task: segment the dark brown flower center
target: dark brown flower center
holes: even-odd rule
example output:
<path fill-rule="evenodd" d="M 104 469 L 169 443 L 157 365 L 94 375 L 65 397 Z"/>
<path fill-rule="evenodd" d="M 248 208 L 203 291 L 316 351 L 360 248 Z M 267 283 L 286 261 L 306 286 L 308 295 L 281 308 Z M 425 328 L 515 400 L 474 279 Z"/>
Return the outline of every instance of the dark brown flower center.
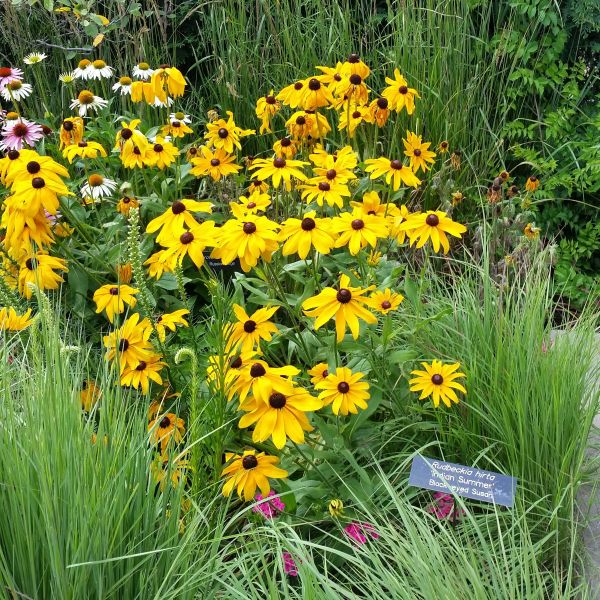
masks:
<path fill-rule="evenodd" d="M 357 53 L 353 53 L 349 55 L 348 60 L 349 63 L 354 64 L 358 63 L 360 60 L 359 56 Z"/>
<path fill-rule="evenodd" d="M 133 135 L 133 131 L 129 128 L 123 128 L 121 131 L 121 138 L 125 140 L 126 140 L 130 139 Z"/>
<path fill-rule="evenodd" d="M 329 169 L 328 171 L 327 169 L 326 175 L 327 179 L 332 180 L 336 178 L 337 173 L 335 169 Z"/>
<path fill-rule="evenodd" d="M 45 180 L 40 177 L 36 177 L 32 179 L 32 187 L 35 189 L 40 189 L 44 187 L 45 187 Z"/>
<path fill-rule="evenodd" d="M 255 331 L 257 325 L 255 321 L 250 319 L 244 322 L 243 328 L 246 333 L 251 333 Z"/>
<path fill-rule="evenodd" d="M 361 117 L 361 115 L 360 111 L 354 111 L 352 114 L 352 118 L 355 119 L 357 119 Z"/>
<path fill-rule="evenodd" d="M 303 83 L 301 82 L 296 82 L 294 85 L 294 89 L 298 91 L 302 89 L 303 85 Z"/>
<path fill-rule="evenodd" d="M 82 141 L 78 143 L 78 147 L 86 147 L 88 146 L 87 142 L 83 141 Z"/>
<path fill-rule="evenodd" d="M 413 152 L 414 156 L 419 157 L 421 154 L 422 153 L 420 149 L 416 148 L 418 149 L 414 149 Z"/>
<path fill-rule="evenodd" d="M 296 119 L 296 124 L 301 126 L 305 125 L 306 121 L 306 118 L 303 116 L 298 116 Z"/>
<path fill-rule="evenodd" d="M 390 165 L 391 168 L 397 170 L 403 169 L 402 168 L 403 166 L 401 161 L 397 159 L 393 159 L 395 160 L 391 160 Z"/>
<path fill-rule="evenodd" d="M 258 462 L 257 458 L 253 455 L 248 455 L 243 457 L 242 461 L 242 465 L 245 470 L 250 470 L 255 468 L 258 466 Z"/>
<path fill-rule="evenodd" d="M 159 153 L 163 151 L 164 149 L 163 145 L 161 144 L 155 144 L 154 147 L 154 152 Z"/>
<path fill-rule="evenodd" d="M 537 177 L 533 175 L 529 177 L 530 181 L 534 183 L 537 181 Z"/>
<path fill-rule="evenodd" d="M 175 201 L 172 205 L 171 209 L 174 215 L 175 214 L 179 214 L 183 213 L 186 209 L 186 208 L 183 202 L 179 201 Z"/>
<path fill-rule="evenodd" d="M 357 74 L 352 74 L 349 79 L 350 83 L 353 85 L 357 86 L 361 84 L 362 82 L 362 78 Z"/>
<path fill-rule="evenodd" d="M 339 392 L 343 394 L 347 394 L 349 392 L 350 388 L 349 384 L 347 382 L 343 381 L 338 384 L 337 388 Z"/>
<path fill-rule="evenodd" d="M 10 150 L 7 155 L 10 160 L 15 160 L 19 158 L 20 156 L 20 154 L 18 150 Z"/>
<path fill-rule="evenodd" d="M 388 102 L 387 98 L 384 98 L 382 97 L 377 99 L 377 105 L 380 109 L 384 110 L 388 108 Z"/>
<path fill-rule="evenodd" d="M 241 356 L 238 356 L 238 357 L 230 361 L 230 367 L 234 369 L 239 369 L 242 365 L 242 360 Z"/>
<path fill-rule="evenodd" d="M 408 93 L 408 87 L 405 85 L 403 85 L 399 87 L 399 93 L 403 94 L 403 95 Z"/>
<path fill-rule="evenodd" d="M 13 128 L 12 132 L 15 136 L 19 137 L 23 137 L 27 134 L 28 130 L 27 126 L 21 123 L 17 123 Z"/>
<path fill-rule="evenodd" d="M 337 292 L 336 297 L 337 301 L 343 304 L 349 303 L 352 298 L 352 294 L 349 289 L 343 288 Z"/>
<path fill-rule="evenodd" d="M 34 270 L 36 267 L 36 261 L 33 259 L 30 258 L 25 261 L 25 265 L 28 270 Z"/>
<path fill-rule="evenodd" d="M 439 217 L 435 214 L 431 214 L 427 215 L 426 220 L 426 224 L 432 227 L 436 227 L 439 223 Z"/>
<path fill-rule="evenodd" d="M 220 128 L 218 131 L 218 135 L 221 139 L 225 139 L 228 137 L 229 133 L 227 129 L 225 128 Z"/>
<path fill-rule="evenodd" d="M 272 105 L 276 104 L 276 99 L 274 96 L 270 95 L 265 97 L 265 102 L 268 104 Z"/>
<path fill-rule="evenodd" d="M 194 240 L 194 236 L 192 232 L 187 231 L 180 235 L 180 242 L 185 245 L 189 244 Z"/>
<path fill-rule="evenodd" d="M 321 88 L 321 84 L 316 78 L 312 78 L 309 82 L 308 86 L 310 90 L 315 91 L 319 90 Z"/>
<path fill-rule="evenodd" d="M 287 147 L 291 145 L 291 141 L 289 138 L 285 137 L 281 139 L 280 144 L 283 147 Z"/>
<path fill-rule="evenodd" d="M 385 310 L 392 308 L 390 307 L 392 306 L 390 301 L 386 300 L 382 302 L 381 307 Z"/>
<path fill-rule="evenodd" d="M 118 347 L 120 352 L 126 352 L 129 346 L 129 342 L 128 340 L 123 338 L 124 339 L 120 339 Z"/>
<path fill-rule="evenodd" d="M 134 147 L 133 152 L 135 155 L 139 156 L 141 155 L 141 151 L 139 147 Z"/>
<path fill-rule="evenodd" d="M 255 233 L 257 228 L 256 227 L 255 223 L 251 222 L 245 222 L 243 226 L 243 232 L 249 235 Z"/>
<path fill-rule="evenodd" d="M 119 290 L 118 287 L 112 287 L 109 289 L 109 293 L 112 295 L 117 295 L 119 294 Z"/>
<path fill-rule="evenodd" d="M 212 158 L 214 159 L 211 159 L 210 163 L 212 167 L 216 167 L 220 165 L 220 160 L 216 158 Z"/>
<path fill-rule="evenodd" d="M 159 423 L 160 428 L 164 428 L 162 429 L 168 428 L 171 424 L 170 418 L 168 416 L 164 416 Z"/>
<path fill-rule="evenodd" d="M 435 385 L 440 385 L 442 384 L 444 380 L 441 374 L 434 374 L 431 378 L 432 383 Z"/>
<path fill-rule="evenodd" d="M 30 161 L 27 165 L 27 170 L 30 174 L 34 174 L 38 173 L 41 169 L 41 165 L 36 161 Z"/>
<path fill-rule="evenodd" d="M 247 204 L 247 208 L 252 209 L 256 207 L 256 203 L 254 202 L 248 202 Z"/>
<path fill-rule="evenodd" d="M 330 184 L 327 182 L 320 182 L 318 186 L 319 190 L 325 192 L 330 190 L 331 188 Z"/>
<path fill-rule="evenodd" d="M 316 226 L 316 224 L 315 220 L 309 217 L 305 217 L 302 221 L 301 224 L 301 228 L 305 231 L 309 231 L 313 230 Z"/>
<path fill-rule="evenodd" d="M 69 121 L 65 120 L 64 122 L 63 120 L 62 126 L 65 131 L 71 131 L 74 129 L 74 125 L 72 121 Z"/>
<path fill-rule="evenodd" d="M 286 398 L 284 394 L 277 392 L 270 394 L 269 403 L 272 408 L 278 409 L 282 409 L 286 404 Z"/>
<path fill-rule="evenodd" d="M 322 372 L 322 376 L 323 378 L 327 378 L 329 374 L 327 369 L 326 369 Z"/>
<path fill-rule="evenodd" d="M 363 229 L 365 225 L 363 220 L 361 219 L 354 219 L 351 223 L 352 229 L 356 230 L 357 231 Z"/>
<path fill-rule="evenodd" d="M 284 168 L 286 165 L 286 161 L 284 158 L 278 157 L 273 160 L 273 166 L 276 168 Z"/>
<path fill-rule="evenodd" d="M 251 366 L 250 371 L 250 375 L 254 378 L 261 377 L 265 375 L 266 371 L 263 365 L 259 363 L 255 363 Z"/>
<path fill-rule="evenodd" d="M 147 365 L 148 364 L 144 361 L 141 361 L 136 368 L 137 371 L 142 371 L 146 369 Z"/>

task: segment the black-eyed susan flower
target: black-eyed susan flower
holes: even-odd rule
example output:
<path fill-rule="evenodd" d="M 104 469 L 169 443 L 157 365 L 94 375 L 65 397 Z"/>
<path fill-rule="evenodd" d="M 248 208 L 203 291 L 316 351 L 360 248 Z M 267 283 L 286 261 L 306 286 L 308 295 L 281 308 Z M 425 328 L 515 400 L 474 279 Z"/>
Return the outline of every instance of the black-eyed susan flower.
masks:
<path fill-rule="evenodd" d="M 295 141 L 288 137 L 284 137 L 274 142 L 273 149 L 277 157 L 281 157 L 287 159 L 293 159 L 297 153 L 298 149 Z"/>
<path fill-rule="evenodd" d="M 136 367 L 140 362 L 148 360 L 154 354 L 152 346 L 149 340 L 152 330 L 151 322 L 146 318 L 140 320 L 140 315 L 135 313 L 125 321 L 121 327 L 107 335 L 103 339 L 104 345 L 107 349 L 106 356 L 108 360 L 117 360 L 120 366 L 121 372 L 126 367 Z"/>
<path fill-rule="evenodd" d="M 422 142 L 422 136 L 416 134 L 408 131 L 406 139 L 403 139 L 405 150 L 404 154 L 409 158 L 410 166 L 415 173 L 421 169 L 425 172 L 430 169 L 429 164 L 435 163 L 435 153 L 429 150 L 430 142 Z"/>
<path fill-rule="evenodd" d="M 271 90 L 267 95 L 262 97 L 257 100 L 255 111 L 256 115 L 261 121 L 261 125 L 259 131 L 260 134 L 267 133 L 272 133 L 272 119 L 274 116 L 281 108 L 281 104 L 275 97 L 273 90 Z"/>
<path fill-rule="evenodd" d="M 183 456 L 179 455 L 169 460 L 165 455 L 158 453 L 150 465 L 151 472 L 155 482 L 159 487 L 160 491 L 164 491 L 169 482 L 175 489 L 186 480 L 188 473 L 191 467 L 185 453 Z"/>
<path fill-rule="evenodd" d="M 391 291 L 388 287 L 383 291 L 376 291 L 371 295 L 372 305 L 374 309 L 383 314 L 387 314 L 391 311 L 397 310 L 404 298 L 401 294 Z"/>
<path fill-rule="evenodd" d="M 334 206 L 343 207 L 345 197 L 350 197 L 351 193 L 347 185 L 335 178 L 332 181 L 322 177 L 311 178 L 305 185 L 298 186 L 301 191 L 302 199 L 309 203 L 315 200 L 320 207 L 325 203 L 329 206 Z"/>
<path fill-rule="evenodd" d="M 226 326 L 227 343 L 226 350 L 239 350 L 242 352 L 247 352 L 260 348 L 261 340 L 267 341 L 271 341 L 272 335 L 278 331 L 277 326 L 270 320 L 277 311 L 279 307 L 268 307 L 259 309 L 249 316 L 242 306 L 233 303 L 233 310 L 237 321 Z"/>
<path fill-rule="evenodd" d="M 5 331 L 20 331 L 26 329 L 33 323 L 33 319 L 31 317 L 31 309 L 27 309 L 25 313 L 19 315 L 13 307 L 2 307 L 0 310 L 0 330 Z"/>
<path fill-rule="evenodd" d="M 133 119 L 128 124 L 125 120 L 121 122 L 121 129 L 118 130 L 115 136 L 115 144 L 114 148 L 119 150 L 121 154 L 127 149 L 130 151 L 134 147 L 145 149 L 149 143 L 146 137 L 138 128 L 141 122 L 141 119 Z"/>
<path fill-rule="evenodd" d="M 219 148 L 212 150 L 206 146 L 200 147 L 200 156 L 190 159 L 193 166 L 190 172 L 197 177 L 202 177 L 208 175 L 215 181 L 240 171 L 242 167 L 236 164 L 234 155 L 227 154 L 224 149 Z"/>
<path fill-rule="evenodd" d="M 332 103 L 333 99 L 332 94 L 328 87 L 323 83 L 321 82 L 319 77 L 313 77 L 308 79 L 306 86 L 304 87 L 302 95 L 300 99 L 300 105 L 306 110 L 316 110 L 319 108 L 325 107 Z"/>
<path fill-rule="evenodd" d="M 165 342 L 167 330 L 171 332 L 175 332 L 177 326 L 189 327 L 189 322 L 183 317 L 189 314 L 189 309 L 179 309 L 169 313 L 165 313 L 157 317 L 155 327 L 158 337 L 161 342 Z"/>
<path fill-rule="evenodd" d="M 409 380 L 410 391 L 414 391 L 421 392 L 419 400 L 423 400 L 431 396 L 436 409 L 439 405 L 440 399 L 447 407 L 451 407 L 452 402 L 459 403 L 459 398 L 454 390 L 458 390 L 465 394 L 467 393 L 463 385 L 457 382 L 456 379 L 465 377 L 464 373 L 457 372 L 460 367 L 460 363 L 448 364 L 444 364 L 440 361 L 434 360 L 430 363 L 422 362 L 421 364 L 424 370 L 415 370 L 410 373 L 416 377 Z"/>
<path fill-rule="evenodd" d="M 389 234 L 391 238 L 395 239 L 398 244 L 403 244 L 406 238 L 407 232 L 399 227 L 409 218 L 410 213 L 406 205 L 402 205 L 389 221 Z"/>
<path fill-rule="evenodd" d="M 19 293 L 28 299 L 32 296 L 34 287 L 37 287 L 40 291 L 58 289 L 59 285 L 65 280 L 57 271 L 68 272 L 67 263 L 63 259 L 45 254 L 41 252 L 37 253 L 29 256 L 21 263 L 18 276 L 18 285 Z"/>
<path fill-rule="evenodd" d="M 109 322 L 113 323 L 115 314 L 122 314 L 125 310 L 125 304 L 134 309 L 137 302 L 136 296 L 139 292 L 139 289 L 128 286 L 130 285 L 107 284 L 97 289 L 93 295 L 93 299 L 96 304 L 96 313 L 98 314 L 105 310 Z"/>
<path fill-rule="evenodd" d="M 211 254 L 211 258 L 218 258 L 225 264 L 229 264 L 238 258 L 245 273 L 258 264 L 259 257 L 269 262 L 273 253 L 278 249 L 278 233 L 279 225 L 263 216 L 247 215 L 242 219 L 230 219 L 219 230 L 216 245 Z"/>
<path fill-rule="evenodd" d="M 179 417 L 174 413 L 168 413 L 164 414 L 158 413 L 154 419 L 149 422 L 148 427 L 148 431 L 151 443 L 158 445 L 160 444 L 163 455 L 171 443 L 176 444 L 180 443 L 183 439 L 185 431 L 185 424 L 183 419 Z"/>
<path fill-rule="evenodd" d="M 341 71 L 342 75 L 347 75 L 356 74 L 360 75 L 362 79 L 366 79 L 370 73 L 370 68 L 365 64 L 357 53 L 351 53 L 348 57 L 346 61 L 342 64 Z"/>
<path fill-rule="evenodd" d="M 359 209 L 355 209 L 350 213 L 345 211 L 331 220 L 331 230 L 336 233 L 338 237 L 335 243 L 336 248 L 342 247 L 347 245 L 350 252 L 354 257 L 360 250 L 368 245 L 375 247 L 379 238 L 384 238 L 388 236 L 388 226 L 385 218 L 377 215 L 369 214 L 365 214 Z"/>
<path fill-rule="evenodd" d="M 361 123 L 366 122 L 370 119 L 370 112 L 368 106 L 362 105 L 356 105 L 346 108 L 342 108 L 340 111 L 340 118 L 338 128 L 341 131 L 347 128 L 350 137 L 353 137 L 357 129 Z"/>
<path fill-rule="evenodd" d="M 154 143 L 148 145 L 147 150 L 144 156 L 144 161 L 146 165 L 153 167 L 157 167 L 162 170 L 168 167 L 176 161 L 179 151 L 171 142 L 167 141 L 158 136 Z"/>
<path fill-rule="evenodd" d="M 128 216 L 131 209 L 139 207 L 140 205 L 139 201 L 135 198 L 130 196 L 123 196 L 118 202 L 116 206 L 116 211 L 124 216 Z"/>
<path fill-rule="evenodd" d="M 460 238 L 467 230 L 465 226 L 459 223 L 453 221 L 442 211 L 428 211 L 423 213 L 415 213 L 409 216 L 398 228 L 399 230 L 406 231 L 412 245 L 416 243 L 417 248 L 422 248 L 430 238 L 435 252 L 439 251 L 441 245 L 446 254 L 449 250 L 449 243 L 447 234 Z"/>
<path fill-rule="evenodd" d="M 250 182 L 248 185 L 247 191 L 251 194 L 259 190 L 261 193 L 265 193 L 269 190 L 269 186 L 267 182 L 261 180 L 255 177 Z"/>
<path fill-rule="evenodd" d="M 25 181 L 33 182 L 34 179 L 41 178 L 48 183 L 52 182 L 60 191 L 55 193 L 64 193 L 64 184 L 61 179 L 69 178 L 68 170 L 48 156 L 42 156 L 36 153 L 28 154 L 30 160 L 24 161 L 20 161 L 16 163 L 10 173 L 5 176 L 5 183 L 10 186 L 14 183 L 21 183 Z M 21 151 L 22 155 L 25 156 L 25 151 Z"/>
<path fill-rule="evenodd" d="M 309 394 L 306 390 L 286 383 L 280 383 L 271 388 L 266 397 L 249 397 L 240 405 L 239 410 L 246 412 L 239 421 L 239 428 L 245 428 L 255 425 L 252 435 L 252 440 L 256 443 L 261 443 L 271 438 L 276 448 L 281 449 L 285 446 L 288 438 L 296 444 L 304 443 L 304 432 L 309 432 L 313 430 L 305 413 L 317 410 L 322 407 L 322 402 Z"/>
<path fill-rule="evenodd" d="M 221 475 L 226 479 L 222 492 L 225 497 L 229 497 L 235 488 L 239 497 L 245 501 L 253 501 L 258 486 L 262 495 L 266 497 L 270 491 L 269 479 L 280 479 L 288 477 L 288 472 L 276 466 L 280 460 L 276 457 L 267 455 L 263 452 L 258 453 L 254 450 L 247 450 L 241 455 L 226 452 L 226 462 L 229 463 L 223 470 Z"/>
<path fill-rule="evenodd" d="M 253 363 L 257 355 L 255 351 L 238 353 L 230 356 L 225 354 L 209 356 L 206 372 L 206 381 L 222 390 L 230 400 L 233 395 L 231 389 L 231 385 L 235 382 L 241 371 L 240 370 Z"/>
<path fill-rule="evenodd" d="M 162 126 L 161 132 L 163 136 L 170 136 L 173 138 L 182 138 L 186 135 L 193 132 L 192 128 L 187 125 L 181 121 L 176 120 L 172 120 L 166 125 Z"/>
<path fill-rule="evenodd" d="M 60 129 L 60 148 L 62 149 L 68 146 L 76 145 L 83 140 L 84 130 L 84 120 L 80 117 L 68 117 L 63 120 Z"/>
<path fill-rule="evenodd" d="M 420 97 L 416 89 L 409 87 L 407 81 L 400 73 L 399 69 L 394 69 L 394 79 L 387 77 L 384 79 L 389 86 L 382 91 L 382 96 L 388 100 L 390 109 L 399 112 L 404 108 L 410 116 L 415 111 L 415 99 Z"/>
<path fill-rule="evenodd" d="M 23 149 L 21 150 L 9 150 L 4 157 L 0 158 L 0 182 L 7 185 L 7 180 L 14 181 L 14 176 L 16 172 L 22 171 L 30 160 L 35 160 L 39 154 L 33 150 Z"/>
<path fill-rule="evenodd" d="M 375 191 L 371 191 L 365 193 L 360 201 L 353 201 L 350 203 L 353 208 L 358 210 L 362 215 L 376 215 L 385 218 L 389 223 L 393 223 L 393 219 L 399 214 L 399 210 L 397 206 L 392 203 L 382 203 L 379 194 Z"/>
<path fill-rule="evenodd" d="M 381 97 L 372 101 L 369 105 L 369 117 L 368 122 L 375 123 L 378 127 L 382 127 L 386 124 L 390 114 L 389 103 L 388 98 Z"/>
<path fill-rule="evenodd" d="M 530 175 L 532 176 L 529 176 L 526 182 L 525 187 L 526 191 L 531 192 L 533 192 L 537 190 L 540 184 L 540 181 L 538 177 L 534 175 Z"/>
<path fill-rule="evenodd" d="M 134 81 L 131 85 L 130 93 L 132 102 L 136 103 L 144 101 L 147 105 L 154 106 L 158 102 L 162 104 L 166 101 L 171 100 L 164 95 L 160 97 L 156 97 L 155 89 L 152 83 L 148 81 Z"/>
<path fill-rule="evenodd" d="M 271 204 L 270 195 L 257 190 L 251 193 L 247 196 L 240 196 L 239 201 L 230 203 L 230 208 L 234 216 L 238 219 L 243 219 L 244 216 L 248 214 L 256 214 L 259 212 L 264 212 Z"/>
<path fill-rule="evenodd" d="M 342 78 L 343 64 L 338 61 L 335 67 L 321 66 L 316 66 L 316 69 L 322 72 L 322 75 L 319 76 L 319 80 L 323 83 L 331 87 L 335 86 Z"/>
<path fill-rule="evenodd" d="M 394 191 L 398 190 L 401 184 L 415 188 L 419 186 L 421 182 L 410 167 L 403 164 L 400 160 L 396 159 L 391 160 L 385 157 L 381 157 L 377 159 L 367 159 L 365 162 L 366 166 L 364 170 L 370 174 L 370 178 L 373 179 L 384 177 L 387 184 L 391 184 Z"/>
<path fill-rule="evenodd" d="M 156 240 L 159 244 L 182 234 L 187 226 L 189 228 L 196 226 L 197 221 L 192 213 L 212 213 L 212 203 L 205 201 L 201 202 L 190 199 L 183 199 L 177 200 L 161 215 L 151 220 L 148 224 L 146 230 L 147 233 L 154 233 L 160 230 Z"/>
<path fill-rule="evenodd" d="M 170 237 L 165 237 L 161 243 L 167 250 L 165 256 L 165 260 L 169 261 L 174 265 L 181 265 L 185 256 L 189 256 L 192 261 L 199 270 L 204 263 L 204 250 L 208 247 L 212 247 L 215 243 L 215 225 L 214 221 L 205 221 L 201 223 L 196 223 L 187 230 L 178 235 Z"/>
<path fill-rule="evenodd" d="M 161 360 L 162 357 L 158 354 L 152 354 L 145 360 L 141 361 L 134 367 L 130 366 L 126 366 L 121 373 L 120 382 L 122 386 L 129 386 L 135 389 L 141 388 L 142 394 L 147 394 L 149 390 L 150 380 L 162 386 L 163 381 L 160 372 L 166 363 Z"/>
<path fill-rule="evenodd" d="M 161 65 L 158 69 L 154 70 L 150 78 L 150 82 L 154 89 L 156 96 L 161 99 L 167 96 L 176 98 L 184 94 L 186 83 L 185 79 L 182 73 L 175 67 L 167 65 Z"/>
<path fill-rule="evenodd" d="M 94 380 L 86 380 L 82 382 L 82 386 L 80 392 L 80 401 L 82 409 L 87 413 L 91 412 L 98 403 L 103 393 Z"/>
<path fill-rule="evenodd" d="M 316 124 L 316 118 L 315 114 L 310 114 L 303 110 L 294 112 L 285 123 L 285 126 L 290 135 L 295 139 L 305 139 L 312 135 Z"/>
<path fill-rule="evenodd" d="M 241 151 L 241 145 L 240 138 L 253 134 L 255 130 L 244 130 L 236 125 L 232 111 L 227 111 L 228 120 L 222 119 L 218 119 L 213 122 L 207 124 L 207 132 L 204 137 L 215 149 L 222 149 L 229 154 L 233 154 L 235 148 Z"/>
<path fill-rule="evenodd" d="M 267 398 L 270 391 L 274 386 L 290 384 L 293 378 L 300 373 L 300 370 L 290 364 L 282 367 L 270 367 L 267 362 L 258 358 L 254 358 L 253 360 L 244 364 L 238 368 L 238 375 L 230 391 L 230 399 L 234 394 L 238 394 L 240 402 L 244 402 L 245 398 L 250 394 L 259 398 Z"/>
<path fill-rule="evenodd" d="M 334 87 L 334 93 L 338 98 L 342 98 L 354 105 L 365 106 L 368 102 L 369 90 L 366 85 L 363 78 L 357 73 L 346 73 L 339 82 L 336 83 Z"/>
<path fill-rule="evenodd" d="M 316 331 L 331 319 L 335 318 L 337 341 L 341 342 L 344 338 L 346 327 L 349 327 L 354 339 L 358 338 L 360 326 L 359 319 L 371 324 L 377 323 L 377 319 L 367 308 L 372 302 L 364 296 L 375 288 L 371 286 L 366 288 L 350 287 L 350 278 L 345 274 L 340 277 L 339 289 L 327 287 L 317 295 L 307 299 L 302 303 L 302 308 L 306 316 L 316 319 L 314 325 Z"/>
<path fill-rule="evenodd" d="M 141 146 L 136 145 L 130 140 L 124 144 L 120 156 L 123 166 L 128 169 L 141 168 L 147 165 L 145 159 L 147 151 L 147 145 Z"/>
<path fill-rule="evenodd" d="M 172 259 L 167 254 L 167 250 L 159 250 L 151 255 L 143 264 L 148 267 L 148 273 L 152 278 L 160 279 L 164 273 L 168 273 L 172 272 L 174 267 Z"/>
<path fill-rule="evenodd" d="M 297 108 L 300 104 L 308 81 L 308 79 L 304 80 L 300 80 L 283 88 L 277 95 L 276 99 L 293 109 Z"/>
<path fill-rule="evenodd" d="M 73 110 L 77 110 L 80 117 L 84 117 L 91 111 L 95 112 L 108 106 L 108 102 L 102 98 L 94 94 L 88 90 L 82 90 L 75 99 L 71 100 L 70 108 Z"/>
<path fill-rule="evenodd" d="M 532 223 L 528 223 L 525 228 L 524 227 L 523 233 L 529 240 L 533 240 L 539 237 L 541 229 L 537 227 Z"/>
<path fill-rule="evenodd" d="M 367 382 L 363 381 L 364 374 L 360 372 L 353 373 L 348 367 L 341 367 L 336 369 L 335 373 L 331 372 L 325 380 L 315 385 L 315 389 L 322 390 L 319 395 L 319 400 L 323 401 L 323 407 L 332 404 L 332 410 L 334 414 L 339 415 L 358 414 L 358 408 L 365 410 L 368 406 L 367 402 L 370 397 L 369 390 L 370 386 Z"/>
<path fill-rule="evenodd" d="M 318 363 L 313 367 L 306 372 L 311 376 L 311 383 L 314 385 L 323 381 L 328 377 L 329 373 L 329 368 L 327 363 Z"/>
<path fill-rule="evenodd" d="M 63 151 L 63 157 L 67 159 L 71 164 L 76 157 L 87 159 L 88 158 L 96 159 L 99 156 L 106 157 L 107 155 L 106 151 L 99 142 L 81 140 L 80 142 L 74 145 L 66 146 Z"/>
<path fill-rule="evenodd" d="M 335 243 L 335 237 L 331 230 L 330 219 L 324 218 L 316 218 L 316 211 L 309 211 L 303 215 L 303 219 L 293 218 L 289 218 L 283 222 L 279 236 L 279 240 L 283 242 L 282 255 L 287 256 L 294 254 L 298 255 L 300 259 L 306 259 L 312 247 L 321 254 L 329 254 Z"/>
<path fill-rule="evenodd" d="M 271 179 L 274 188 L 278 188 L 282 180 L 288 192 L 291 188 L 292 178 L 304 182 L 307 178 L 306 174 L 301 171 L 302 167 L 309 163 L 298 160 L 287 160 L 280 157 L 276 157 L 272 159 L 258 159 L 254 161 L 249 170 L 256 170 L 254 176 L 261 180 Z"/>
<path fill-rule="evenodd" d="M 357 179 L 353 171 L 358 166 L 358 156 L 351 146 L 345 146 L 339 149 L 332 154 L 327 153 L 321 145 L 317 145 L 313 153 L 308 156 L 315 166 L 314 171 L 317 176 L 327 181 L 346 182 L 352 179 Z"/>

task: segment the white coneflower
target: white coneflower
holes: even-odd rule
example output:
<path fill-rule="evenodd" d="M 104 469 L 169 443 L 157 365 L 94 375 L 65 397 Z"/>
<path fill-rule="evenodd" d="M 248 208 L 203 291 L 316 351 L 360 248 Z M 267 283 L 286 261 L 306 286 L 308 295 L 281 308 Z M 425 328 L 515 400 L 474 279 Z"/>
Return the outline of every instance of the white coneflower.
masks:
<path fill-rule="evenodd" d="M 131 91 L 132 79 L 128 77 L 124 76 L 119 79 L 119 81 L 112 86 L 112 91 L 119 91 L 123 95 L 130 95 Z"/>
<path fill-rule="evenodd" d="M 67 85 L 71 84 L 75 81 L 76 77 L 75 73 L 76 72 L 72 71 L 70 72 L 66 72 L 59 75 L 59 79 L 62 83 Z"/>
<path fill-rule="evenodd" d="M 170 107 L 174 104 L 174 100 L 171 96 L 167 96 L 167 101 L 163 103 L 160 99 L 156 98 L 154 102 L 151 106 L 161 108 L 168 107 L 166 106 Z"/>
<path fill-rule="evenodd" d="M 87 115 L 88 111 L 96 111 L 107 106 L 108 102 L 100 97 L 94 95 L 90 90 L 84 90 L 79 93 L 78 97 L 73 100 L 70 105 L 70 109 L 78 109 L 79 116 L 83 117 Z"/>
<path fill-rule="evenodd" d="M 1 97 L 8 102 L 13 101 L 19 101 L 27 97 L 32 93 L 32 84 L 24 83 L 18 80 L 13 80 L 0 90 Z"/>
<path fill-rule="evenodd" d="M 84 198 L 90 197 L 94 200 L 108 196 L 110 196 L 117 186 L 116 182 L 97 173 L 95 173 L 89 176 L 88 181 L 80 190 L 81 194 Z"/>
<path fill-rule="evenodd" d="M 146 80 L 150 79 L 155 70 L 150 68 L 149 64 L 144 62 L 140 62 L 140 63 L 136 65 L 133 69 L 133 76 L 137 78 L 142 80 Z"/>
<path fill-rule="evenodd" d="M 170 113 L 170 121 L 177 121 L 182 122 L 185 124 L 189 124 L 192 120 L 191 116 L 186 114 L 182 112 L 178 112 L 174 113 Z"/>
<path fill-rule="evenodd" d="M 90 60 L 86 59 L 79 60 L 79 62 L 77 67 L 72 71 L 73 75 L 76 79 L 80 78 L 87 79 L 87 74 L 92 64 Z"/>
<path fill-rule="evenodd" d="M 85 79 L 96 80 L 105 79 L 109 78 L 113 76 L 113 68 L 107 65 L 105 61 L 99 59 L 92 62 L 89 68 L 86 72 L 87 73 L 81 77 Z"/>
<path fill-rule="evenodd" d="M 33 52 L 35 53 L 31 53 L 24 57 L 23 62 L 28 65 L 31 65 L 39 63 L 43 61 L 48 57 L 45 53 L 37 53 Z"/>

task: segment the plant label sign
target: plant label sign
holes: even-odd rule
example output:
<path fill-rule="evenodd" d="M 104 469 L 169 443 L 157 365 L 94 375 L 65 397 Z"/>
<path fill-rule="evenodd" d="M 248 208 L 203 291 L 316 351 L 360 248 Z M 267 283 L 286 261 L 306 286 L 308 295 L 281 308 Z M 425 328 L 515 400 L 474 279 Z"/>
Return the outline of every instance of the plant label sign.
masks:
<path fill-rule="evenodd" d="M 416 455 L 413 460 L 408 485 L 436 491 L 444 491 L 472 499 L 509 507 L 513 507 L 517 481 L 515 477 L 505 475 L 472 467 L 451 463 Z"/>

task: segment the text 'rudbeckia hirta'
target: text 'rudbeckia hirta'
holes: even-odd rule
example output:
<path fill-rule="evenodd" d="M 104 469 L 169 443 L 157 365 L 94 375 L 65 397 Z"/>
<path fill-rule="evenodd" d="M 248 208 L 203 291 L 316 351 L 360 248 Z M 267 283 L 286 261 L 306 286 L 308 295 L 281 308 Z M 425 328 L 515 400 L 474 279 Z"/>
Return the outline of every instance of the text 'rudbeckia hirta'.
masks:
<path fill-rule="evenodd" d="M 430 396 L 432 397 L 434 405 L 437 409 L 441 400 L 447 407 L 451 407 L 451 402 L 458 403 L 459 399 L 454 390 L 458 390 L 466 394 L 466 390 L 456 379 L 465 377 L 464 373 L 456 372 L 460 367 L 460 363 L 450 364 L 442 364 L 441 361 L 434 360 L 429 364 L 423 361 L 421 364 L 425 370 L 414 370 L 410 374 L 417 376 L 409 380 L 410 390 L 421 392 L 419 400 L 423 400 Z"/>

